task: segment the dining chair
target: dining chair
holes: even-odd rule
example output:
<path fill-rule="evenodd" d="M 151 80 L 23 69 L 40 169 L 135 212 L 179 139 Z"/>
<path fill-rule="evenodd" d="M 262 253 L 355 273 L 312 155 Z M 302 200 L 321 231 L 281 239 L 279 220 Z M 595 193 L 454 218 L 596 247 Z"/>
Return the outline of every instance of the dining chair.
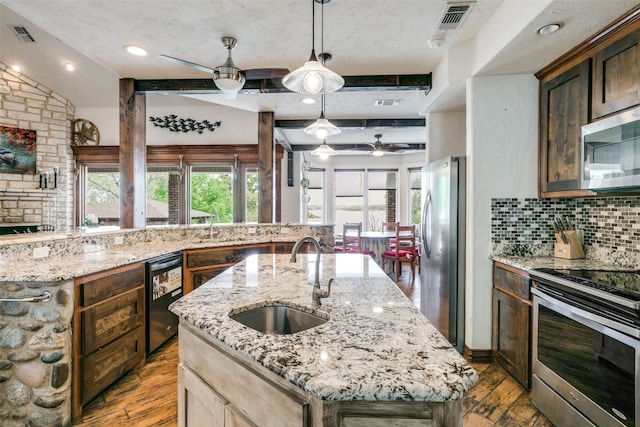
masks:
<path fill-rule="evenodd" d="M 398 226 L 399 226 L 399 222 L 383 222 L 381 231 L 384 232 L 395 232 Z M 394 249 L 396 245 L 395 240 L 395 238 L 391 238 L 387 241 L 389 242 L 389 247 L 390 249 Z"/>
<path fill-rule="evenodd" d="M 409 263 L 411 267 L 411 285 L 415 280 L 415 270 L 416 264 L 419 264 L 419 257 L 418 248 L 416 245 L 416 240 L 415 225 L 410 225 L 404 226 L 398 225 L 396 228 L 396 234 L 394 239 L 396 244 L 394 248 L 384 252 L 382 256 L 383 262 L 390 261 L 394 262 L 395 280 L 397 284 L 401 273 L 401 267 L 402 263 Z"/>
<path fill-rule="evenodd" d="M 370 255 L 374 255 L 374 251 L 363 250 L 361 237 L 362 227 L 362 223 L 346 223 L 343 225 L 342 242 L 342 246 L 334 246 L 334 252 L 354 253 L 358 253 Z"/>

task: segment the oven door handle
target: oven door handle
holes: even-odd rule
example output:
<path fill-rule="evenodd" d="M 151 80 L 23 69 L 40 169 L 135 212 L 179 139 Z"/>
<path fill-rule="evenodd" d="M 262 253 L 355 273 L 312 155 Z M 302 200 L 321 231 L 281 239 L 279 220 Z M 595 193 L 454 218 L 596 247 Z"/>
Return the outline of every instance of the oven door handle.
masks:
<path fill-rule="evenodd" d="M 155 272 L 171 268 L 172 267 L 180 265 L 182 262 L 182 258 L 176 258 L 163 263 L 155 263 L 150 265 L 150 270 L 151 272 Z"/>

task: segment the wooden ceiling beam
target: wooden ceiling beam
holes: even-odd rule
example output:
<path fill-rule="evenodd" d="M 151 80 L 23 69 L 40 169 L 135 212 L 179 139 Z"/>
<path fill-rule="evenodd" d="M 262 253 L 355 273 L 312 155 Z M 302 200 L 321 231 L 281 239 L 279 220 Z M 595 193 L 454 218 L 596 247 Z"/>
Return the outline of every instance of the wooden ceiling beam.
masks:
<path fill-rule="evenodd" d="M 432 83 L 432 73 L 426 74 L 390 75 L 358 76 L 343 76 L 345 84 L 338 92 L 378 91 L 424 90 L 426 95 L 431 89 Z M 210 77 L 205 79 L 169 79 L 135 80 L 135 92 L 150 94 L 155 92 L 165 94 L 216 94 L 221 92 Z M 247 80 L 240 93 L 286 93 L 290 91 L 282 86 L 280 79 L 265 79 L 261 80 Z"/>

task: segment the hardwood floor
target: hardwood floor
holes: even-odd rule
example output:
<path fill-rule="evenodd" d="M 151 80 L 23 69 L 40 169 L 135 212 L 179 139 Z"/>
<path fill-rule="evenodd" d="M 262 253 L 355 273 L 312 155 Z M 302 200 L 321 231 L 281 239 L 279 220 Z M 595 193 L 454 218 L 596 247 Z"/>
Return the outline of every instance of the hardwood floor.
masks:
<path fill-rule="evenodd" d="M 132 371 L 115 383 L 86 407 L 81 421 L 72 425 L 76 426 L 97 427 L 123 425 L 139 427 L 154 426 L 177 426 L 177 380 L 178 346 L 177 338 L 172 338 L 148 358 L 145 366 Z M 479 382 L 464 396 L 464 427 L 484 427 L 489 426 L 506 427 L 521 426 L 538 427 L 552 427 L 553 425 L 532 405 L 529 393 L 502 368 L 493 364 L 473 364 L 479 375 Z M 407 268 L 400 279 L 399 287 L 419 308 L 420 300 L 420 284 L 418 274 L 415 282 L 412 286 Z"/>

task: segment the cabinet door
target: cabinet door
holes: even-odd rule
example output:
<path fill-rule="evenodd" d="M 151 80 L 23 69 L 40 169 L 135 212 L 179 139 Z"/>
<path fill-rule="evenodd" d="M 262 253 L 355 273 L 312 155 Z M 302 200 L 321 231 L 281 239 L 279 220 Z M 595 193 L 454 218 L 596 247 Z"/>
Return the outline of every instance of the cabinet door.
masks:
<path fill-rule="evenodd" d="M 594 57 L 593 68 L 594 77 L 593 84 L 592 118 L 598 118 L 640 104 L 640 48 L 638 32 L 634 32 L 615 42 L 596 53 Z"/>
<path fill-rule="evenodd" d="M 225 410 L 226 400 L 212 389 L 197 376 L 182 364 L 178 364 L 178 423 L 179 427 L 225 427 Z"/>
<path fill-rule="evenodd" d="M 145 354 L 145 328 L 141 326 L 125 335 L 115 341 L 83 358 L 82 361 L 82 404 L 86 404 L 107 387 L 127 372 L 144 360 Z"/>
<path fill-rule="evenodd" d="M 542 82 L 540 94 L 539 187 L 541 197 L 571 197 L 589 195 L 589 191 L 580 190 L 580 158 L 581 126 L 589 122 L 590 70 L 590 62 L 587 60 L 556 77 L 546 82 Z"/>
<path fill-rule="evenodd" d="M 145 313 L 144 308 L 144 289 L 140 287 L 98 304 L 93 305 L 82 312 L 82 354 L 88 354 L 103 346 L 136 328 L 144 326 Z"/>
<path fill-rule="evenodd" d="M 492 335 L 494 355 L 496 361 L 527 389 L 530 387 L 530 317 L 531 310 L 528 302 L 516 298 L 497 289 L 493 289 L 493 331 Z"/>
<path fill-rule="evenodd" d="M 241 414 L 235 410 L 233 406 L 228 403 L 225 407 L 225 427 L 257 427 L 257 426 Z"/>

